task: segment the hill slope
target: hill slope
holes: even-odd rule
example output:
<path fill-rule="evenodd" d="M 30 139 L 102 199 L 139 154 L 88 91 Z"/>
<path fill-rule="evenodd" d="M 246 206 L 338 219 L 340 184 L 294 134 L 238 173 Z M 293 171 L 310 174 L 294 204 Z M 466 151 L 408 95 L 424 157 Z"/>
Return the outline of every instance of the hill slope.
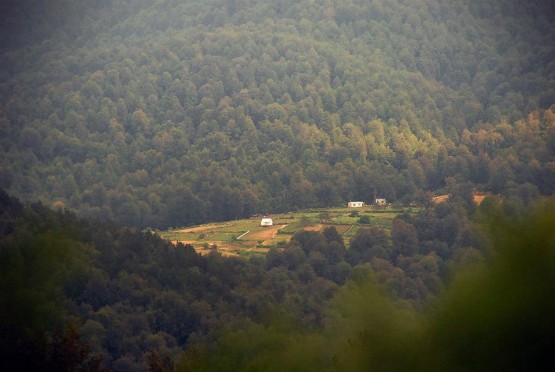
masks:
<path fill-rule="evenodd" d="M 175 363 L 176 370 L 269 370 L 290 366 L 290 370 L 336 370 L 363 371 L 389 366 L 394 370 L 438 370 L 469 369 L 508 370 L 515 366 L 542 368 L 552 357 L 553 335 L 555 306 L 550 295 L 554 292 L 554 217 L 552 200 L 539 208 L 519 211 L 521 218 L 508 218 L 502 210 L 515 212 L 510 204 L 484 201 L 476 214 L 466 215 L 466 200 L 454 197 L 414 215 L 404 214 L 392 219 L 390 235 L 378 226 L 358 230 L 346 250 L 342 235 L 334 228 L 297 232 L 283 250 L 272 249 L 264 256 L 223 258 L 218 252 L 199 256 L 191 246 L 166 242 L 150 232 L 75 217 L 69 212 L 49 210 L 39 203 L 26 206 L 0 189 L 0 367 L 4 370 L 60 370 L 117 371 L 169 369 Z M 490 232 L 487 239 L 476 222 L 490 220 Z"/>
<path fill-rule="evenodd" d="M 260 217 L 201 225 L 187 228 L 178 228 L 160 232 L 160 236 L 175 243 L 189 244 L 195 247 L 196 251 L 202 254 L 218 251 L 225 255 L 246 255 L 266 253 L 272 248 L 284 248 L 295 234 L 304 231 L 323 231 L 332 226 L 345 242 L 347 247 L 349 239 L 356 235 L 358 229 L 372 227 L 390 231 L 391 227 L 391 221 L 400 214 L 405 213 L 409 215 L 418 209 L 394 209 L 387 207 L 376 207 L 366 206 L 361 208 L 329 208 L 285 213 L 271 216 L 272 225 L 262 226 Z"/>
<path fill-rule="evenodd" d="M 370 201 L 376 193 L 390 200 L 426 199 L 424 192 L 473 184 L 483 189 L 514 196 L 525 202 L 539 193 L 552 194 L 554 182 L 553 111 L 548 108 L 555 102 L 554 6 L 551 2 L 483 1 L 477 4 L 471 1 L 289 1 L 95 1 L 61 0 L 42 8 L 34 1 L 6 2 L 0 58 L 0 185 L 27 201 L 39 198 L 49 205 L 71 207 L 83 214 L 113 218 L 127 225 L 163 227 L 191 224 L 308 207 L 340 205 L 351 199 Z"/>

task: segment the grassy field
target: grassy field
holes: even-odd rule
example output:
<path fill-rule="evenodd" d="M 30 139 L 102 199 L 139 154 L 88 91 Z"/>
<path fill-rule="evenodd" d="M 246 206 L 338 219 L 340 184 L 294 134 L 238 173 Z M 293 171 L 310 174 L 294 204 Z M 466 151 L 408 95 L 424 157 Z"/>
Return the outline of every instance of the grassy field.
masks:
<path fill-rule="evenodd" d="M 375 209 L 369 206 L 359 208 L 334 208 L 310 210 L 290 213 L 270 215 L 275 225 L 268 227 L 260 227 L 261 217 L 195 226 L 164 231 L 159 231 L 160 236 L 175 243 L 180 242 L 193 245 L 199 253 L 204 254 L 216 250 L 225 255 L 235 255 L 248 256 L 254 254 L 265 254 L 271 247 L 284 247 L 294 234 L 301 230 L 321 231 L 330 226 L 334 226 L 344 238 L 347 245 L 350 238 L 355 235 L 359 228 L 374 226 L 390 229 L 393 218 L 403 212 L 415 213 L 415 210 L 405 209 L 404 210 L 384 208 Z M 360 219 L 366 217 L 367 223 L 361 223 Z"/>

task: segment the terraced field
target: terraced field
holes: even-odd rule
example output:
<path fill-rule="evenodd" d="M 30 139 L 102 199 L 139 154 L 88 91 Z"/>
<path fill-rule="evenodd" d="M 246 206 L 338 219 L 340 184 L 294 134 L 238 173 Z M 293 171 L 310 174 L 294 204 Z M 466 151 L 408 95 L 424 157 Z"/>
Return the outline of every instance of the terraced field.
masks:
<path fill-rule="evenodd" d="M 330 226 L 334 226 L 347 243 L 360 227 L 377 226 L 390 230 L 391 222 L 398 214 L 403 212 L 416 213 L 417 209 L 406 209 L 377 208 L 369 206 L 359 208 L 337 208 L 319 209 L 266 216 L 273 219 L 273 226 L 264 227 L 260 226 L 261 217 L 254 217 L 247 219 L 180 228 L 158 232 L 162 237 L 175 243 L 180 242 L 193 245 L 199 253 L 206 254 L 212 251 L 217 251 L 224 255 L 239 255 L 266 254 L 271 247 L 285 247 L 287 243 L 295 233 L 301 230 L 321 231 Z M 366 223 L 361 222 L 361 217 L 367 217 Z"/>

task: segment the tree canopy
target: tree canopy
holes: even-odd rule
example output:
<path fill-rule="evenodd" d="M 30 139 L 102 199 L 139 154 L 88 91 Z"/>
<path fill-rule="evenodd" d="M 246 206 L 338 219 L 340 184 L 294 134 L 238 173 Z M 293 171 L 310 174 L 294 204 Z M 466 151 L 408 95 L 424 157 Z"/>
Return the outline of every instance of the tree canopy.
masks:
<path fill-rule="evenodd" d="M 191 245 L 171 244 L 150 231 L 120 227 L 113 223 L 77 218 L 73 213 L 48 209 L 40 203 L 23 204 L 0 189 L 0 345 L 0 367 L 7 370 L 176 370 L 217 370 L 276 369 L 333 370 L 404 369 L 419 370 L 484 369 L 541 368 L 550 358 L 553 345 L 553 249 L 553 200 L 534 208 L 521 208 L 489 198 L 476 209 L 467 212 L 464 200 L 453 200 L 427 208 L 414 215 L 400 215 L 393 220 L 391 232 L 374 226 L 359 229 L 347 244 L 333 226 L 320 231 L 298 231 L 284 247 L 272 249 L 266 256 L 226 257 L 215 251 L 201 257 Z"/>
<path fill-rule="evenodd" d="M 169 227 L 307 207 L 337 205 L 353 199 L 371 201 L 375 193 L 391 201 L 412 202 L 427 192 L 443 192 L 454 183 L 470 182 L 478 188 L 525 201 L 531 195 L 552 193 L 555 184 L 553 162 L 555 85 L 553 3 L 540 1 L 402 1 L 310 0 L 296 1 L 140 1 L 118 0 L 97 1 L 63 0 L 52 2 L 28 1 L 6 1 L 1 5 L 5 20 L 0 27 L 0 186 L 26 201 L 41 200 L 45 205 L 68 207 L 86 216 L 110 218 L 131 226 Z"/>

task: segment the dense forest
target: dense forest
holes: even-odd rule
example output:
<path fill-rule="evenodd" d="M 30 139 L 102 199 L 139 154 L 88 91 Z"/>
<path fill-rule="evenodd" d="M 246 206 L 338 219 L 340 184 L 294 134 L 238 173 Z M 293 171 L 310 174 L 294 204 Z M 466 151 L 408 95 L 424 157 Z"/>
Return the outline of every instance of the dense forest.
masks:
<path fill-rule="evenodd" d="M 547 365 L 555 348 L 555 208 L 555 1 L 499 0 L 5 0 L 0 2 L 0 341 L 0 370 L 129 371 L 316 370 L 320 371 L 415 370 L 539 370 Z M 411 205 L 414 212 L 395 215 L 386 228 L 370 223 L 346 242 L 334 227 L 294 233 L 291 240 L 265 254 L 224 258 L 216 249 L 202 256 L 190 245 L 166 241 L 158 235 L 159 229 L 318 207 L 343 206 L 354 200 L 370 203 L 378 196 L 397 206 Z M 476 191 L 488 196 L 478 205 L 472 198 Z M 431 201 L 436 194 L 449 196 L 442 204 Z"/>
<path fill-rule="evenodd" d="M 479 190 L 501 194 L 517 203 L 527 203 L 539 195 L 551 195 L 554 187 L 555 115 L 555 5 L 549 1 L 486 0 L 482 1 L 439 0 L 401 1 L 321 0 L 151 1 L 105 0 L 9 1 L 2 2 L 3 20 L 0 31 L 0 186 L 27 202 L 39 200 L 48 206 L 70 208 L 83 216 L 114 219 L 123 225 L 162 228 L 317 206 L 337 206 L 351 200 L 372 201 L 375 195 L 398 203 L 425 202 L 433 193 L 445 193 L 469 183 Z"/>
<path fill-rule="evenodd" d="M 284 249 L 273 249 L 266 255 L 247 258 L 225 258 L 215 251 L 202 257 L 189 245 L 173 245 L 147 230 L 119 227 L 113 223 L 82 219 L 67 211 L 52 211 L 40 203 L 25 205 L 0 190 L 0 367 L 4 370 L 120 371 L 279 370 L 409 370 L 444 371 L 458 367 L 473 370 L 526 370 L 547 365 L 554 345 L 555 246 L 553 200 L 535 208 L 516 210 L 490 197 L 471 212 L 463 197 L 430 207 L 415 216 L 401 215 L 393 221 L 391 235 L 372 227 L 360 230 L 347 247 L 333 226 L 321 232 L 299 231 Z"/>

